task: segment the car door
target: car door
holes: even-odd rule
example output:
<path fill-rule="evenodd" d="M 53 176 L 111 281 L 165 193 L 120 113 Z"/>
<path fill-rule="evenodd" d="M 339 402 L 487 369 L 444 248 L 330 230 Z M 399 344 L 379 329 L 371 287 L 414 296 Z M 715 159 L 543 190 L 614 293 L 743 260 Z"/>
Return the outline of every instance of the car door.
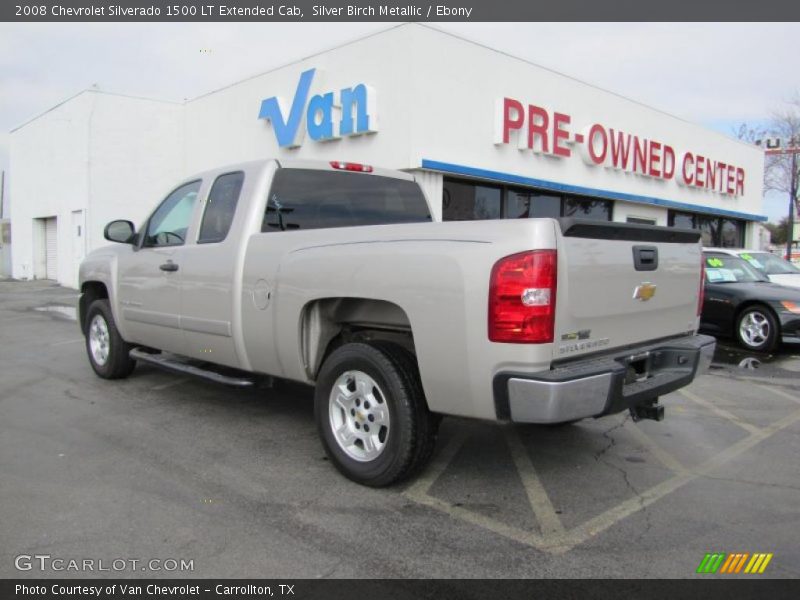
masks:
<path fill-rule="evenodd" d="M 169 194 L 150 217 L 139 234 L 136 250 L 120 258 L 118 266 L 118 295 L 127 341 L 181 354 L 185 346 L 184 336 L 180 328 L 180 307 L 181 255 L 195 208 L 202 180 L 196 180 L 182 185 Z"/>
<path fill-rule="evenodd" d="M 244 197 L 245 171 L 221 173 L 215 177 L 205 200 L 198 208 L 201 217 L 196 238 L 181 249 L 181 295 L 180 324 L 185 336 L 186 346 L 184 355 L 234 367 L 240 366 L 233 335 L 233 319 L 234 305 L 238 304 L 240 295 L 236 288 L 235 277 L 240 268 L 237 260 L 242 242 L 241 229 L 244 219 L 238 210 L 240 196 Z"/>

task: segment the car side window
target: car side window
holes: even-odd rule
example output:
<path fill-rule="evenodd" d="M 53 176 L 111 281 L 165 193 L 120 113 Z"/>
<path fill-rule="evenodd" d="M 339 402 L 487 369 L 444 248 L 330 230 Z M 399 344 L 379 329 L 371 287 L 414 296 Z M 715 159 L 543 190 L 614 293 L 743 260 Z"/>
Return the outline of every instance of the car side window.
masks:
<path fill-rule="evenodd" d="M 175 246 L 184 244 L 199 190 L 202 182 L 198 180 L 184 185 L 171 192 L 152 215 L 148 221 L 142 246 L 149 247 Z"/>
<path fill-rule="evenodd" d="M 211 189 L 205 209 L 198 239 L 198 243 L 212 243 L 221 242 L 226 238 L 231 226 L 244 180 L 244 172 L 237 172 L 220 175 L 215 181 Z"/>

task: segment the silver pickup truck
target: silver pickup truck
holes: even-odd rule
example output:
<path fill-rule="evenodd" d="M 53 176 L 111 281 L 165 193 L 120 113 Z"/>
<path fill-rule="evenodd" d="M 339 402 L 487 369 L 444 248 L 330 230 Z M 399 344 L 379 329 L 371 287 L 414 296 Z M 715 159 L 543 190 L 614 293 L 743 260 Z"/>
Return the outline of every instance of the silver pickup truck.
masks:
<path fill-rule="evenodd" d="M 712 360 L 714 338 L 696 335 L 702 298 L 701 250 L 698 232 L 640 225 L 547 218 L 434 223 L 426 199 L 411 175 L 360 164 L 265 160 L 205 172 L 186 179 L 159 204 L 137 233 L 129 220 L 107 224 L 105 238 L 116 243 L 91 252 L 81 265 L 79 318 L 91 367 L 103 379 L 128 377 L 139 360 L 233 385 L 246 386 L 274 377 L 315 385 L 315 414 L 321 440 L 334 465 L 347 477 L 369 486 L 387 485 L 416 472 L 432 455 L 441 414 L 522 423 L 557 424 L 630 410 L 634 418 L 663 419 L 659 396 L 688 384 Z"/>

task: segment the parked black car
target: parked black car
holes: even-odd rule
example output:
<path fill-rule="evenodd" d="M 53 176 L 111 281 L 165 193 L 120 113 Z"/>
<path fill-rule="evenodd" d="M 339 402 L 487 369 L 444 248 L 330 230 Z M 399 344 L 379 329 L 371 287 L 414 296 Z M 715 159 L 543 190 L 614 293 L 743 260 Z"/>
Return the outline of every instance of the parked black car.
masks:
<path fill-rule="evenodd" d="M 764 275 L 741 258 L 718 252 L 704 252 L 705 278 L 704 297 L 700 329 L 713 335 L 732 336 L 745 348 L 756 351 L 769 352 L 781 341 L 800 342 L 800 289 L 783 286 L 769 281 Z"/>

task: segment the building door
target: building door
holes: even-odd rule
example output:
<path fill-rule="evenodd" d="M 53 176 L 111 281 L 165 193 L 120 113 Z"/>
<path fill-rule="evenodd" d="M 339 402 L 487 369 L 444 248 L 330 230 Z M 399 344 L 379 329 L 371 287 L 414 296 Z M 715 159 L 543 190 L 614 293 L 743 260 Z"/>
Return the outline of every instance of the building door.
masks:
<path fill-rule="evenodd" d="M 57 270 L 57 217 L 45 218 L 45 275 L 44 279 L 57 280 L 58 275 Z"/>
<path fill-rule="evenodd" d="M 71 231 L 72 253 L 72 268 L 73 270 L 72 283 L 77 287 L 79 279 L 79 270 L 80 264 L 85 256 L 86 247 L 85 238 L 85 218 L 83 210 L 72 211 L 72 227 Z"/>

